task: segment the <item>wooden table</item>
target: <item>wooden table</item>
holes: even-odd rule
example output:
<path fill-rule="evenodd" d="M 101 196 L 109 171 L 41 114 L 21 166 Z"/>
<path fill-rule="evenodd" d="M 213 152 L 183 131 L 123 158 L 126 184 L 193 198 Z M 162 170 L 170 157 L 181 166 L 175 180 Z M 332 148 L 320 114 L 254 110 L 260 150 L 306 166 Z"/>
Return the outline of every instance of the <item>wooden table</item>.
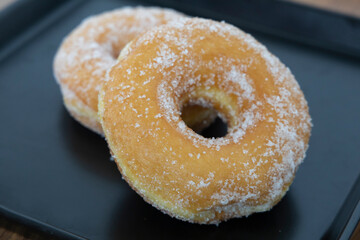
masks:
<path fill-rule="evenodd" d="M 33 229 L 10 220 L 0 216 L 0 240 L 22 240 L 26 239 L 39 240 L 54 240 L 58 238 L 56 238 L 42 232 L 37 231 Z M 288 0 L 291 1 L 301 3 L 312 6 L 332 11 L 350 15 L 360 18 L 360 0 Z M 351 240 L 360 240 L 360 222 L 351 238 Z M 0 9 L 5 7 L 16 0 L 0 0 Z"/>

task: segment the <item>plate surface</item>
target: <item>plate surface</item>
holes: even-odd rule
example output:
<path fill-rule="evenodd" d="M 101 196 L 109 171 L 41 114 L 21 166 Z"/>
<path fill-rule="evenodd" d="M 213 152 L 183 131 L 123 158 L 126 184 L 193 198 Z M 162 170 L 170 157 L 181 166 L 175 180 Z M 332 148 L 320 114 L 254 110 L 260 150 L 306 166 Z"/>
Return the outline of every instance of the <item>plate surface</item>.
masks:
<path fill-rule="evenodd" d="M 64 236 L 97 239 L 141 238 L 154 239 L 233 239 L 237 238 L 274 239 L 320 239 L 329 228 L 359 175 L 360 160 L 360 59 L 349 57 L 291 42 L 276 37 L 249 31 L 290 68 L 298 81 L 308 101 L 314 126 L 306 159 L 300 167 L 293 184 L 284 199 L 271 211 L 240 219 L 231 220 L 216 227 L 191 224 L 171 218 L 147 204 L 122 180 L 114 162 L 111 161 L 105 140 L 82 127 L 72 119 L 63 107 L 61 95 L 52 73 L 52 60 L 61 40 L 87 16 L 127 5 L 137 5 L 133 2 L 107 0 L 103 1 L 86 1 L 73 8 L 64 5 L 23 34 L 17 37 L 18 45 L 4 59 L 0 59 L 0 107 L 1 111 L 0 138 L 0 206 L 3 213 L 14 211 L 12 215 L 22 219 L 37 220 L 48 231 L 56 230 L 63 231 Z"/>

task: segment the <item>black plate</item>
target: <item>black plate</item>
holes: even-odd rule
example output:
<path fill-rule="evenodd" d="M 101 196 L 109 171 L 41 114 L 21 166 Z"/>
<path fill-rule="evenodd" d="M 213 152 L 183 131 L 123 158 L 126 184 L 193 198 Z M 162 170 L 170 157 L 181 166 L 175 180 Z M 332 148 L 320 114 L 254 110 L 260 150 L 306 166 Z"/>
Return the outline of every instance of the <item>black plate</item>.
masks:
<path fill-rule="evenodd" d="M 69 116 L 63 106 L 59 89 L 52 76 L 52 59 L 63 37 L 86 16 L 126 5 L 137 5 L 141 2 L 108 0 L 104 1 L 44 1 L 42 6 L 34 1 L 21 1 L 0 15 L 0 117 L 0 213 L 58 236 L 73 238 L 110 239 L 128 238 L 205 239 L 249 239 L 309 239 L 349 237 L 359 219 L 360 213 L 359 201 L 360 181 L 356 181 L 359 175 L 360 165 L 360 74 L 359 40 L 359 20 L 282 2 L 266 5 L 265 1 L 231 1 L 234 5 L 219 4 L 220 1 L 198 1 L 195 5 L 188 1 L 153 1 L 149 4 L 168 5 L 192 14 L 226 20 L 250 32 L 291 68 L 307 98 L 314 125 L 305 163 L 300 167 L 295 180 L 285 198 L 271 211 L 240 219 L 231 220 L 217 227 L 191 224 L 170 218 L 144 202 L 122 179 L 114 163 L 109 160 L 109 152 L 103 139 L 82 127 Z M 306 16 L 316 20 L 311 26 Z M 299 31 L 289 28 L 292 23 Z M 310 45 L 321 45 L 321 49 Z"/>

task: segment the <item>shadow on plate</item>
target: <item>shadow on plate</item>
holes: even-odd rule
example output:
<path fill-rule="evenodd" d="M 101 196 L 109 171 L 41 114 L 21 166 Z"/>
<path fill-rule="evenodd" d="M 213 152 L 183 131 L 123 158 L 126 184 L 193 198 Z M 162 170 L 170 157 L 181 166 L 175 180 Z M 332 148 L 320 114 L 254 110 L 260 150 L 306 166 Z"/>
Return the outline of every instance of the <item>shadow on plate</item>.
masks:
<path fill-rule="evenodd" d="M 129 194 L 126 199 L 121 199 L 117 210 L 114 214 L 109 230 L 109 235 L 113 239 L 127 238 L 136 239 L 231 239 L 277 239 L 281 238 L 286 239 L 290 239 L 294 232 L 297 220 L 297 215 L 290 191 L 283 200 L 270 211 L 263 213 L 254 214 L 246 218 L 233 219 L 223 223 L 218 226 L 193 224 L 181 221 L 164 214 L 147 203 L 139 196 L 134 191 L 133 194 Z"/>
<path fill-rule="evenodd" d="M 116 164 L 112 161 L 110 161 L 110 155 L 108 147 L 105 139 L 101 136 L 84 127 L 70 116 L 68 112 L 63 108 L 62 119 L 62 136 L 64 143 L 65 141 L 66 150 L 70 152 L 70 154 L 74 156 L 73 159 L 83 167 L 88 170 L 104 178 L 111 180 L 117 181 L 122 177 L 117 169 Z"/>

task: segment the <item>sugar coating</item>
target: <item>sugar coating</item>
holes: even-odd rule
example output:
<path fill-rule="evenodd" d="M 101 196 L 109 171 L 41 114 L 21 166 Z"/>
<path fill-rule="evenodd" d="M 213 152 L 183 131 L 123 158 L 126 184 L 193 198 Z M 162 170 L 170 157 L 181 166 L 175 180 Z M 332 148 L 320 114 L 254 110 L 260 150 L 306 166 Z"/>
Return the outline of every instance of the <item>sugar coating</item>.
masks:
<path fill-rule="evenodd" d="M 152 28 L 183 16 L 183 15 L 170 9 L 164 9 L 153 7 L 127 7 L 92 16 L 87 18 L 64 39 L 54 59 L 54 69 L 55 77 L 60 86 L 71 91 L 62 90 L 64 99 L 76 97 L 80 102 L 76 108 L 67 103 L 66 106 L 71 113 L 75 113 L 82 112 L 83 116 L 88 118 L 84 123 L 98 121 L 97 117 L 98 93 L 105 78 L 106 71 L 114 64 L 122 48 L 135 37 Z M 96 131 L 102 131 L 89 127 Z"/>
<path fill-rule="evenodd" d="M 123 59 L 115 65 L 109 73 L 108 80 L 103 90 L 100 104 L 102 124 L 110 147 L 125 178 L 135 190 L 154 206 L 180 219 L 201 223 L 215 223 L 235 217 L 247 216 L 252 213 L 269 210 L 273 206 L 283 197 L 293 180 L 296 171 L 305 156 L 311 129 L 311 119 L 308 113 L 307 103 L 298 84 L 289 70 L 262 45 L 251 36 L 231 25 L 197 18 L 189 19 L 184 18 L 156 28 L 137 38 L 122 53 Z M 221 138 L 205 138 L 191 130 L 181 119 L 181 107 L 186 101 L 217 109 L 220 117 L 228 123 L 228 134 Z M 114 128 L 112 122 L 121 127 Z"/>

